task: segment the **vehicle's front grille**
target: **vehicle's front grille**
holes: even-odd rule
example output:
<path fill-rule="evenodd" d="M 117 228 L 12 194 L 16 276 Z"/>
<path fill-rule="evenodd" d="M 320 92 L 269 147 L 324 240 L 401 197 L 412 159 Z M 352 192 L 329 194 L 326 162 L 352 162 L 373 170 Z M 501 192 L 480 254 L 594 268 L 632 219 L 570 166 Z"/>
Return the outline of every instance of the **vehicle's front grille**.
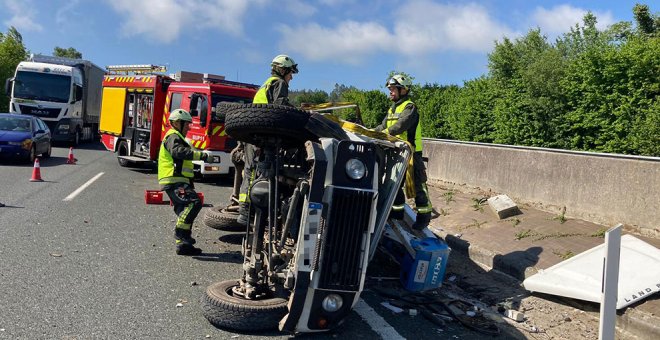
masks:
<path fill-rule="evenodd" d="M 61 110 L 60 108 L 40 108 L 32 106 L 24 105 L 19 105 L 20 111 L 21 113 L 26 114 L 37 116 L 43 118 L 57 118 Z"/>
<path fill-rule="evenodd" d="M 335 187 L 333 190 L 328 218 L 322 239 L 322 255 L 320 288 L 342 290 L 359 290 L 361 271 L 366 268 L 361 268 L 363 252 L 362 246 L 366 236 L 375 193 L 368 191 L 344 189 Z"/>

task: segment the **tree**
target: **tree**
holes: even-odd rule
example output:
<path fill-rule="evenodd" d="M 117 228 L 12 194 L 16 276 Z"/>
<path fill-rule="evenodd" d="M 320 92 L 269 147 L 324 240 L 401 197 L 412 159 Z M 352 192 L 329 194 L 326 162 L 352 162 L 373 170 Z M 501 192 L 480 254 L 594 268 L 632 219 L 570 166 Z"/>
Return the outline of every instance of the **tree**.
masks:
<path fill-rule="evenodd" d="M 655 33 L 660 28 L 656 26 L 657 17 L 655 17 L 650 13 L 648 5 L 636 4 L 633 9 L 634 17 L 639 31 L 644 34 L 651 35 Z"/>
<path fill-rule="evenodd" d="M 75 48 L 71 47 L 67 48 L 63 48 L 56 46 L 53 52 L 53 56 L 59 57 L 63 57 L 75 59 L 82 59 L 83 56 L 81 52 L 77 51 Z"/>
<path fill-rule="evenodd" d="M 22 41 L 22 37 L 18 31 L 14 27 L 10 27 L 5 35 L 0 32 L 0 80 L 4 81 L 4 80 L 13 76 L 16 68 L 19 63 L 27 58 L 28 53 Z M 9 98 L 6 96 L 4 90 L 0 94 L 0 111 L 8 111 L 9 107 Z"/>
<path fill-rule="evenodd" d="M 314 104 L 318 104 L 328 102 L 328 95 L 325 91 L 316 89 L 318 90 L 309 90 L 293 91 L 290 93 L 290 97 L 291 101 L 295 106 L 299 107 L 303 103 Z"/>

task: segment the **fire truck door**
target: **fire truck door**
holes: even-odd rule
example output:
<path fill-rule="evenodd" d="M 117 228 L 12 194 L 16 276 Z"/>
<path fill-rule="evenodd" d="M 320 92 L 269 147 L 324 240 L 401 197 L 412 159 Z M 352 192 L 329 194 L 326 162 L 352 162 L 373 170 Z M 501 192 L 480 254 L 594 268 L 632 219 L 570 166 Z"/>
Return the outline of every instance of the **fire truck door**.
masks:
<path fill-rule="evenodd" d="M 188 137 L 192 140 L 194 146 L 200 148 L 205 138 L 206 132 L 206 128 L 208 124 L 209 115 L 208 114 L 208 102 L 207 95 L 198 93 L 193 93 L 190 97 L 190 102 L 189 111 L 193 119 Z"/>

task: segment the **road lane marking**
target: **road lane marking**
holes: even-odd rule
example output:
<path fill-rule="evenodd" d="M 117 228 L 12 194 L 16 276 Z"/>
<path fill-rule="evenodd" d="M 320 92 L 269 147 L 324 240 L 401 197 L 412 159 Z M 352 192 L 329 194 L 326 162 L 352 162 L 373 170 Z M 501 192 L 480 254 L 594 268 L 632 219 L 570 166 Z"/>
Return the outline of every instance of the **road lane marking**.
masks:
<path fill-rule="evenodd" d="M 360 298 L 354 309 L 360 316 L 372 329 L 375 332 L 383 339 L 392 340 L 404 340 L 406 339 L 402 336 L 390 325 L 372 308 L 362 299 Z"/>
<path fill-rule="evenodd" d="M 101 172 L 92 178 L 73 192 L 65 198 L 64 197 L 63 201 L 69 201 L 73 200 L 73 199 L 90 185 L 104 174 L 104 172 Z"/>

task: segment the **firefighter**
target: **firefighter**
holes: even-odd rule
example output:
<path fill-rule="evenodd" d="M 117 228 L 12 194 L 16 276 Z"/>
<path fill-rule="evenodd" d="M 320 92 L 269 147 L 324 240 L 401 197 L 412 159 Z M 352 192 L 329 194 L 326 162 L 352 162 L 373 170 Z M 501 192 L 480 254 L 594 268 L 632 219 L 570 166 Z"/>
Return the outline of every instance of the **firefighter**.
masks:
<path fill-rule="evenodd" d="M 191 228 L 194 220 L 203 206 L 194 188 L 193 179 L 193 160 L 201 160 L 205 161 L 211 156 L 209 151 L 194 151 L 185 139 L 186 135 L 190 128 L 192 117 L 186 110 L 176 109 L 168 116 L 172 127 L 165 135 L 159 152 L 158 165 L 158 180 L 162 190 L 166 192 L 172 203 L 174 211 L 178 217 L 175 227 L 176 254 L 181 255 L 201 255 L 201 249 L 194 247 L 196 240 L 192 237 Z"/>
<path fill-rule="evenodd" d="M 271 63 L 271 75 L 263 84 L 255 95 L 253 100 L 253 104 L 276 104 L 280 105 L 293 106 L 290 102 L 288 97 L 289 89 L 289 83 L 293 78 L 293 74 L 298 73 L 298 66 L 292 58 L 286 55 L 282 54 L 276 56 Z M 243 144 L 245 162 L 243 179 L 239 196 L 240 208 L 239 212 L 238 223 L 243 224 L 247 224 L 249 196 L 249 189 L 256 176 L 255 169 L 255 159 L 258 149 L 251 145 L 247 144 Z"/>
<path fill-rule="evenodd" d="M 426 170 L 422 159 L 421 120 L 416 106 L 409 97 L 412 83 L 408 76 L 401 74 L 395 74 L 387 81 L 386 86 L 389 91 L 389 98 L 393 103 L 382 123 L 375 129 L 398 137 L 410 143 L 413 148 L 413 174 L 415 190 L 415 206 L 417 214 L 413 229 L 420 230 L 428 226 L 431 218 L 432 207 L 429 197 L 426 183 L 427 179 Z M 398 193 L 392 208 L 391 218 L 402 219 L 405 201 L 405 196 L 402 188 Z"/>

